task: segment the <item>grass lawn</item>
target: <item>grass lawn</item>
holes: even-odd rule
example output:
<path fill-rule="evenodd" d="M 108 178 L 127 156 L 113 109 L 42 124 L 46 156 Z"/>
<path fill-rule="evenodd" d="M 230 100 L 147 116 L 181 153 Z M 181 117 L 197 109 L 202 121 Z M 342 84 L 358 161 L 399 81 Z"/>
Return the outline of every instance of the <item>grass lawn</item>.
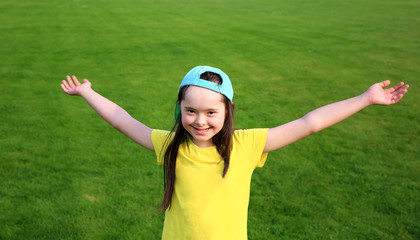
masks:
<path fill-rule="evenodd" d="M 420 1 L 354 0 L 345 1 L 323 0 L 263 0 L 259 1 L 219 0 L 187 1 L 151 0 L 68 0 L 22 1 L 2 0 L 0 4 L 0 72 L 2 93 L 0 99 L 0 239 L 160 239 L 164 217 L 158 215 L 156 208 L 162 199 L 163 171 L 157 166 L 154 153 L 140 147 L 105 123 L 81 98 L 67 96 L 60 90 L 59 83 L 68 74 L 90 79 L 95 90 L 120 105 L 136 118 L 152 128 L 169 129 L 172 125 L 174 103 L 179 83 L 188 70 L 197 65 L 208 65 L 222 68 L 230 77 L 235 88 L 236 128 L 273 127 L 298 118 L 317 107 L 360 94 L 375 82 L 390 79 L 394 85 L 402 80 L 410 84 L 409 94 L 396 106 L 371 106 L 337 125 L 270 154 L 264 167 L 255 170 L 252 183 L 248 222 L 248 239 L 420 239 L 420 96 L 417 86 L 420 75 Z"/>

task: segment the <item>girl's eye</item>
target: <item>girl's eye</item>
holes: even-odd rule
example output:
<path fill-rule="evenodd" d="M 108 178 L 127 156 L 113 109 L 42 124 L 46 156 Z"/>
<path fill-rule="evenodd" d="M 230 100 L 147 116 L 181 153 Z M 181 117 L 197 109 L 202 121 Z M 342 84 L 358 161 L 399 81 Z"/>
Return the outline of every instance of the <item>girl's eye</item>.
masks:
<path fill-rule="evenodd" d="M 211 111 L 207 113 L 210 115 L 213 115 L 217 113 L 215 112 Z"/>

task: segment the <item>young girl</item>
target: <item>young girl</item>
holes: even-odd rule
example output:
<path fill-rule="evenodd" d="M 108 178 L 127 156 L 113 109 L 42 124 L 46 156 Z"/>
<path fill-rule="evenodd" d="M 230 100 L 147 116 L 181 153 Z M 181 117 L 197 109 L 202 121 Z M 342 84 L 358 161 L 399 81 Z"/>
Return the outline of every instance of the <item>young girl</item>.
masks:
<path fill-rule="evenodd" d="M 184 78 L 179 88 L 177 105 L 175 114 L 176 122 L 171 131 L 154 130 L 133 118 L 119 106 L 92 90 L 90 82 L 85 78 L 82 85 L 74 76 L 63 80 L 61 86 L 66 94 L 82 96 L 98 114 L 114 127 L 145 148 L 156 152 L 158 163 L 164 166 L 164 196 L 160 208 L 166 212 L 162 239 L 230 239 L 247 239 L 247 216 L 251 177 L 254 169 L 264 165 L 268 152 L 276 150 L 337 123 L 366 107 L 375 104 L 387 105 L 394 104 L 401 100 L 409 86 L 401 82 L 392 88 L 382 89 L 390 84 L 389 80 L 374 84 L 364 94 L 319 108 L 294 121 L 269 129 L 234 130 L 234 118 L 233 89 L 229 77 L 219 69 L 206 66 L 199 66 L 192 69 Z"/>

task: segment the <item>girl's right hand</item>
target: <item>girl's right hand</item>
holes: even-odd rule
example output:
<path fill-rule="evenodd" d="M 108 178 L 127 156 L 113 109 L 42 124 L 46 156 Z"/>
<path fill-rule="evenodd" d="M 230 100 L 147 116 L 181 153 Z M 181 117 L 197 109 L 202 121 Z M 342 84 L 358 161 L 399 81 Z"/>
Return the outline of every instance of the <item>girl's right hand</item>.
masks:
<path fill-rule="evenodd" d="M 87 91 L 87 90 L 91 89 L 91 83 L 86 79 L 83 80 L 83 84 L 80 83 L 75 76 L 69 77 L 71 76 L 66 76 L 67 80 L 62 80 L 61 87 L 65 93 L 69 94 L 70 95 L 77 95 L 81 96 L 83 92 Z"/>

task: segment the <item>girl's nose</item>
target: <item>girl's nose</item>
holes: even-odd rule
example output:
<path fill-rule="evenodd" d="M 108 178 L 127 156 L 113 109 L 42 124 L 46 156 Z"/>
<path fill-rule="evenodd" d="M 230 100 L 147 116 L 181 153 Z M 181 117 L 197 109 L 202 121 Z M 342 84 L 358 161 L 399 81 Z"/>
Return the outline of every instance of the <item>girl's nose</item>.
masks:
<path fill-rule="evenodd" d="M 201 126 L 205 124 L 205 119 L 203 115 L 201 114 L 197 114 L 196 118 L 195 119 L 195 124 L 199 126 Z"/>

